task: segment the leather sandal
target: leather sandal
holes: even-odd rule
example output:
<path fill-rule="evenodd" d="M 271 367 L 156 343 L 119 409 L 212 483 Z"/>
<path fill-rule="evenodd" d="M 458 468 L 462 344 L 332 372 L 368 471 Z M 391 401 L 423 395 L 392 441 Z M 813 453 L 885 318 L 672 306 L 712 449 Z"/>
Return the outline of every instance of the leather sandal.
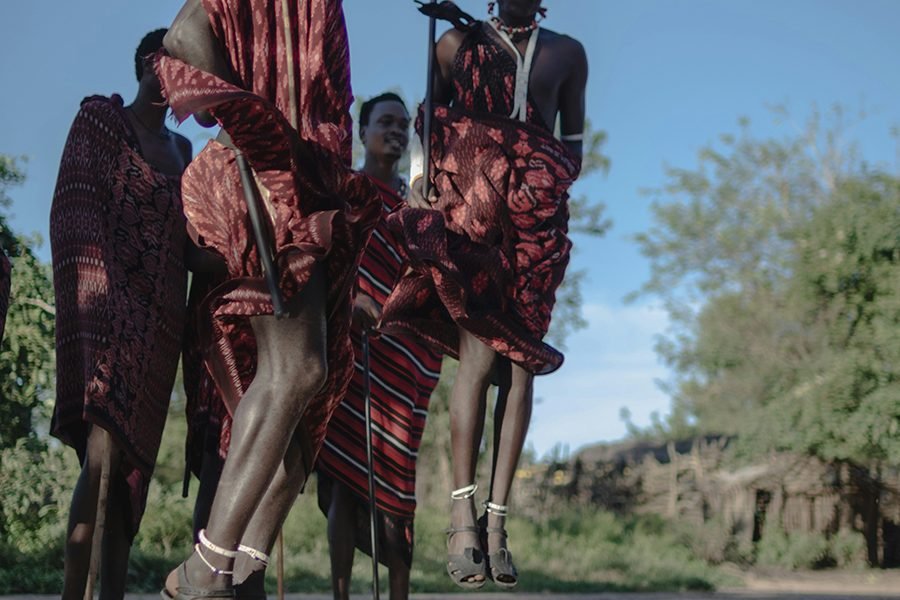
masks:
<path fill-rule="evenodd" d="M 477 546 L 466 547 L 462 554 L 448 554 L 447 572 L 456 585 L 462 588 L 471 590 L 483 587 L 487 579 L 487 566 L 484 554 L 481 548 Z M 453 527 L 452 526 L 445 530 L 447 536 L 448 550 L 452 536 L 458 533 L 473 533 L 478 540 L 480 529 L 476 526 Z M 466 500 L 471 499 L 477 489 L 477 485 L 473 484 L 451 492 L 451 500 Z M 475 579 L 478 575 L 481 579 Z"/>
<path fill-rule="evenodd" d="M 233 599 L 235 596 L 234 587 L 208 589 L 204 588 L 194 588 L 187 580 L 185 562 L 178 567 L 177 574 L 177 581 L 176 592 L 173 596 L 165 587 L 161 590 L 160 595 L 162 600 L 193 600 L 200 599 L 204 600 L 223 599 Z"/>
<path fill-rule="evenodd" d="M 162 600 L 193 600 L 234 599 L 235 595 L 234 587 L 230 586 L 219 588 L 200 588 L 194 587 L 187 581 L 186 562 L 183 562 L 176 571 L 177 583 L 174 596 L 165 586 L 160 593 Z M 200 543 L 195 544 L 194 551 L 204 564 L 214 573 L 218 575 L 232 575 L 233 571 L 220 569 L 211 564 L 203 555 L 200 548 L 201 544 L 213 553 L 233 559 L 237 556 L 237 552 L 220 547 L 207 540 L 204 530 L 200 530 L 199 535 Z"/>
<path fill-rule="evenodd" d="M 488 549 L 487 558 L 488 575 L 493 582 L 500 587 L 507 589 L 514 588 L 518 582 L 518 572 L 512 560 L 512 554 L 507 547 L 502 547 L 492 554 Z M 478 521 L 481 533 L 483 548 L 489 548 L 488 541 L 488 534 L 494 534 L 502 536 L 504 540 L 508 539 L 508 534 L 504 527 L 487 527 L 488 512 L 501 516 L 506 517 L 508 513 L 508 506 L 495 504 L 491 502 L 484 502 L 486 511 Z"/>
<path fill-rule="evenodd" d="M 462 554 L 448 554 L 447 572 L 456 585 L 465 589 L 478 589 L 484 586 L 487 578 L 486 563 L 482 550 L 476 547 L 467 547 Z M 454 534 L 464 532 L 479 533 L 479 528 L 474 526 L 467 526 L 456 528 L 449 528 L 445 531 L 448 535 L 448 542 Z M 473 579 L 480 574 L 481 580 Z"/>

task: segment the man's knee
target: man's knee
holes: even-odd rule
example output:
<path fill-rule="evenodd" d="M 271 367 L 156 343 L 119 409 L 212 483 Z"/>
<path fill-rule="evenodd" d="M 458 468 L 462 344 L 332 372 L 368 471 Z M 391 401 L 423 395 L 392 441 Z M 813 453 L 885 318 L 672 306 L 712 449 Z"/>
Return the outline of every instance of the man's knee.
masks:
<path fill-rule="evenodd" d="M 302 357 L 291 367 L 290 372 L 284 375 L 291 379 L 287 382 L 289 389 L 293 390 L 292 396 L 304 399 L 304 403 L 321 390 L 327 380 L 328 372 L 328 367 L 324 356 L 316 355 L 312 356 L 308 355 Z"/>

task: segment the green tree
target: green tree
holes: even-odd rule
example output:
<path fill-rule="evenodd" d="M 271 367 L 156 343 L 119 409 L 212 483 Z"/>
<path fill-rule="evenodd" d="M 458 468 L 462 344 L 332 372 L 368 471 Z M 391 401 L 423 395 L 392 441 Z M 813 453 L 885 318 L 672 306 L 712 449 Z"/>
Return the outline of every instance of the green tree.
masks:
<path fill-rule="evenodd" d="M 39 260 L 32 250 L 40 244 L 38 236 L 28 237 L 18 235 L 10 229 L 5 215 L 0 211 L 0 245 L 13 264 L 11 295 L 4 337 L 0 348 L 0 448 L 13 447 L 19 439 L 35 435 L 36 422 L 47 418 L 54 382 L 54 324 L 53 291 L 50 268 Z M 7 193 L 9 186 L 21 183 L 25 179 L 19 161 L 12 157 L 0 155 L 0 210 L 5 212 L 10 203 Z"/>
<path fill-rule="evenodd" d="M 898 456 L 893 440 L 898 428 L 896 373 L 891 361 L 900 349 L 897 327 L 897 180 L 870 173 L 856 160 L 852 145 L 842 142 L 843 113 L 837 109 L 824 130 L 821 115 L 814 115 L 800 132 L 780 139 L 756 139 L 744 122 L 739 137 L 722 136 L 719 148 L 702 149 L 697 170 L 669 169 L 670 181 L 656 196 L 653 227 L 636 240 L 651 263 L 651 277 L 639 293 L 658 295 L 665 302 L 674 325 L 668 337 L 657 348 L 676 374 L 669 388 L 674 403 L 669 429 L 680 434 L 691 431 L 738 433 L 752 450 L 787 449 L 808 452 L 830 459 L 874 459 Z"/>
<path fill-rule="evenodd" d="M 835 193 L 800 231 L 788 295 L 789 301 L 798 308 L 806 350 L 796 383 L 788 393 L 773 398 L 766 411 L 770 416 L 751 431 L 769 447 L 785 446 L 781 439 L 789 440 L 788 449 L 810 452 L 826 459 L 853 460 L 864 464 L 885 460 L 893 464 L 900 463 L 900 302 L 900 179 L 881 174 L 864 172 L 840 183 Z"/>

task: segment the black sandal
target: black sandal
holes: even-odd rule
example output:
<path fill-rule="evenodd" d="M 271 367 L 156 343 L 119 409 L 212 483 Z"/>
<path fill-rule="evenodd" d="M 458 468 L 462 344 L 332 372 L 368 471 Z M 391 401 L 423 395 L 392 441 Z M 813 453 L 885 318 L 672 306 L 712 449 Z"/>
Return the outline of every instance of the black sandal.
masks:
<path fill-rule="evenodd" d="M 513 562 L 511 551 L 506 547 L 502 547 L 492 554 L 489 550 L 487 556 L 488 573 L 491 580 L 500 587 L 507 589 L 513 589 L 518 584 L 518 572 Z M 486 500 L 484 504 L 486 511 L 478 521 L 482 537 L 483 548 L 489 548 L 488 541 L 488 534 L 494 534 L 501 535 L 504 540 L 508 539 L 508 534 L 504 527 L 495 528 L 487 526 L 488 512 L 504 517 L 508 515 L 508 506 L 495 504 Z"/>
<path fill-rule="evenodd" d="M 178 582 L 176 588 L 176 592 L 174 596 L 164 587 L 160 594 L 162 600 L 186 600 L 203 599 L 207 600 L 220 599 L 231 599 L 235 598 L 234 587 L 213 589 L 197 588 L 193 587 L 187 582 L 185 562 L 179 566 L 177 573 Z"/>
<path fill-rule="evenodd" d="M 447 572 L 456 585 L 464 589 L 472 590 L 483 587 L 487 579 L 487 566 L 483 550 L 476 546 L 466 547 L 463 554 L 448 554 Z M 447 537 L 448 549 L 453 535 L 466 532 L 475 534 L 477 540 L 481 529 L 476 526 L 451 527 L 445 530 Z M 473 484 L 451 492 L 451 500 L 466 500 L 471 499 L 477 489 L 477 485 Z M 481 579 L 474 579 L 480 575 Z"/>

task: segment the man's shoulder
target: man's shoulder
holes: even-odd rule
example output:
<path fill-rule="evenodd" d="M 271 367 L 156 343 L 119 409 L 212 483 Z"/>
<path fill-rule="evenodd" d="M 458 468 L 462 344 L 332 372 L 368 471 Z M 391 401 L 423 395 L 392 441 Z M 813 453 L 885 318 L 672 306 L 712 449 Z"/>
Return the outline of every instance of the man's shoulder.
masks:
<path fill-rule="evenodd" d="M 543 39 L 541 41 L 558 47 L 563 50 L 566 50 L 583 54 L 584 48 L 581 42 L 574 38 L 566 34 L 561 33 L 542 27 L 541 30 Z"/>
<path fill-rule="evenodd" d="M 97 124 L 111 125 L 121 121 L 120 108 L 121 110 L 121 100 L 115 95 L 110 97 L 99 95 L 93 95 L 84 98 L 81 102 L 79 111 L 76 119 L 87 119 Z"/>

